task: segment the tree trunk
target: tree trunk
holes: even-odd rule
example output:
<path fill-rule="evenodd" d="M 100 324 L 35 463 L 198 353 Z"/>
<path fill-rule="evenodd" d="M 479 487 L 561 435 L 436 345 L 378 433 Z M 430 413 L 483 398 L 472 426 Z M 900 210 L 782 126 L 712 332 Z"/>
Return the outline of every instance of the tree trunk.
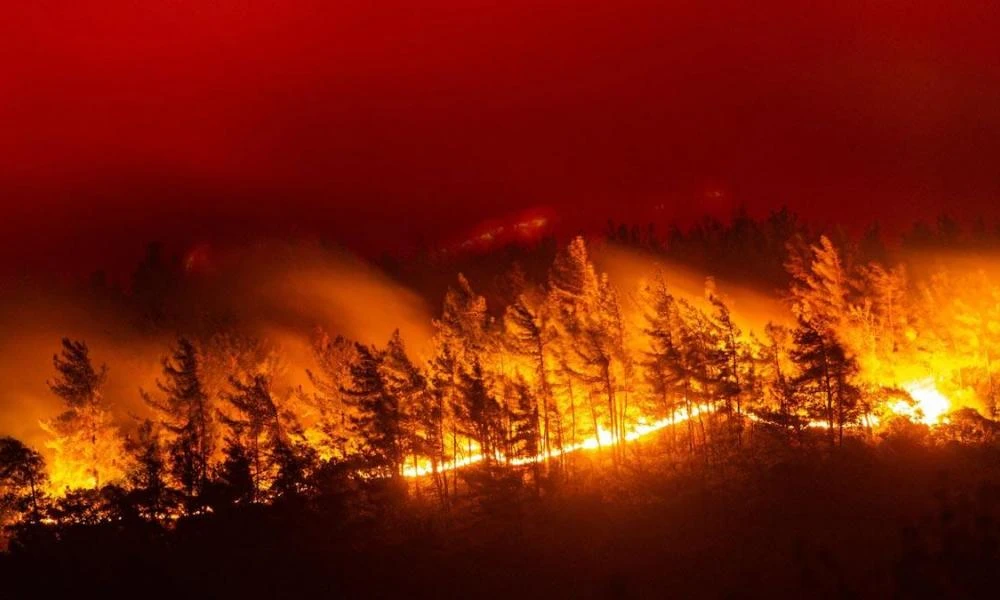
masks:
<path fill-rule="evenodd" d="M 607 398 L 611 431 L 611 442 L 613 459 L 616 464 L 619 460 L 619 456 L 620 442 L 617 421 L 617 415 L 616 401 L 612 384 L 610 377 L 610 368 L 605 364 L 603 368 L 603 374 L 605 391 Z"/>
<path fill-rule="evenodd" d="M 594 391 L 590 389 L 589 396 L 589 400 L 594 431 L 598 449 L 600 451 L 602 447 L 599 431 L 599 422 L 596 407 L 594 401 Z"/>

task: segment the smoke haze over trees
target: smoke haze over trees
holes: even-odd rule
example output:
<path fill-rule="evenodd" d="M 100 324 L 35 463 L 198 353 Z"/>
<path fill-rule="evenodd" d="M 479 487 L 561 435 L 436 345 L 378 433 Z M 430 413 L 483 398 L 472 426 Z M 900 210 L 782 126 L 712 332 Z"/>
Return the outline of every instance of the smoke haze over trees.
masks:
<path fill-rule="evenodd" d="M 40 344 L 49 354 L 45 365 L 5 364 L 7 418 L 19 424 L 0 446 L 3 517 L 14 562 L 71 551 L 90 536 L 109 536 L 122 551 L 132 543 L 157 553 L 197 532 L 284 523 L 294 532 L 310 519 L 346 536 L 376 535 L 364 552 L 380 552 L 405 539 L 450 535 L 478 524 L 493 545 L 489 527 L 523 527 L 556 506 L 595 501 L 601 511 L 636 501 L 678 511 L 716 506 L 690 494 L 761 493 L 760 502 L 775 502 L 789 469 L 852 471 L 858 460 L 874 460 L 887 475 L 904 467 L 885 452 L 921 453 L 945 464 L 964 452 L 989 482 L 994 473 L 975 456 L 996 451 L 1000 289 L 988 258 L 1000 245 L 1000 236 L 979 225 L 964 229 L 944 218 L 887 244 L 874 228 L 860 238 L 816 232 L 784 209 L 759 222 L 740 213 L 727 224 L 711 219 L 665 233 L 610 223 L 604 240 L 543 241 L 470 257 L 429 255 L 387 265 L 388 276 L 319 245 L 276 243 L 175 261 L 154 244 L 125 289 L 96 276 L 84 283 L 46 289 L 22 282 L 5 301 L 37 319 L 21 324 L 6 316 L 25 346 Z M 37 411 L 37 431 L 17 408 L 18 382 L 29 376 L 48 388 L 51 410 Z M 901 580 L 865 581 L 852 576 L 845 585 L 865 590 L 901 589 Z M 918 492 L 906 500 L 927 509 Z M 348 576 L 337 585 L 362 585 Z M 444 270 L 450 282 L 436 289 Z"/>

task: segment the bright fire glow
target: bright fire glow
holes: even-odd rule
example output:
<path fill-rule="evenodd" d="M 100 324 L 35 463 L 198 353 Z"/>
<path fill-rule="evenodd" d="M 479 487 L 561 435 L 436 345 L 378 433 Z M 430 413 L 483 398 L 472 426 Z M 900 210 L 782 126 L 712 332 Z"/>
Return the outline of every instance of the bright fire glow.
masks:
<path fill-rule="evenodd" d="M 508 461 L 501 452 L 495 457 L 498 462 L 519 466 L 533 464 L 582 450 L 595 450 L 612 445 L 614 441 L 612 433 L 601 427 L 597 434 L 578 443 L 554 449 L 548 452 L 542 452 L 534 456 L 514 458 Z M 703 413 L 711 412 L 713 408 L 709 406 L 692 407 L 690 413 L 685 409 L 678 409 L 672 416 L 654 421 L 641 420 L 630 428 L 624 435 L 624 442 L 632 442 L 673 425 L 680 424 Z M 438 465 L 438 472 L 452 471 L 482 462 L 485 457 L 481 454 L 477 453 L 469 456 L 446 462 Z M 404 476 L 412 478 L 429 475 L 435 471 L 429 460 L 417 465 L 405 467 L 403 471 Z"/>
<path fill-rule="evenodd" d="M 901 400 L 888 406 L 893 413 L 927 425 L 935 425 L 942 422 L 951 408 L 951 401 L 937 389 L 933 378 L 926 378 L 905 384 L 901 387 L 911 396 L 913 403 Z M 499 452 L 496 457 L 497 462 L 518 466 L 533 464 L 582 450 L 594 450 L 611 446 L 613 442 L 612 432 L 601 427 L 597 434 L 578 443 L 551 450 L 547 455 L 543 452 L 531 457 L 521 457 L 508 460 Z M 714 410 L 709 406 L 693 407 L 690 415 L 685 409 L 679 409 L 670 417 L 653 421 L 641 419 L 624 433 L 624 441 L 632 442 L 673 425 L 684 423 L 689 419 Z M 480 463 L 485 459 L 479 452 L 439 464 L 438 472 L 452 471 Z M 429 460 L 405 467 L 403 473 L 405 477 L 413 478 L 432 474 L 435 470 Z M 805 426 L 812 428 L 826 428 L 830 425 L 824 420 L 811 420 Z M 754 416 L 748 414 L 749 420 L 760 420 Z"/>
<path fill-rule="evenodd" d="M 914 399 L 912 404 L 902 399 L 889 406 L 894 413 L 910 418 L 913 421 L 931 425 L 939 423 L 950 410 L 951 402 L 937 388 L 933 378 L 927 378 L 912 382 L 902 385 L 903 389 Z"/>

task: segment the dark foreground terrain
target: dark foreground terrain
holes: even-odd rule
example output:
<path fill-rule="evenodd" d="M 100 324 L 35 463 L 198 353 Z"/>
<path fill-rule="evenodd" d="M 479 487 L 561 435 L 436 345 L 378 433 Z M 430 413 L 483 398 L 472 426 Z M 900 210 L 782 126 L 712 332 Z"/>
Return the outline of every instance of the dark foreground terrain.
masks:
<path fill-rule="evenodd" d="M 641 458 L 616 471 L 578 461 L 573 484 L 549 484 L 547 489 L 497 485 L 481 488 L 444 512 L 412 494 L 405 501 L 388 489 L 354 490 L 351 494 L 327 495 L 310 502 L 246 509 L 185 520 L 172 529 L 121 523 L 24 530 L 0 559 L 5 598 L 89 596 L 98 591 L 109 597 L 430 597 L 565 598 L 726 597 L 997 597 L 1000 545 L 1000 455 L 993 449 L 951 446 L 930 448 L 899 440 L 874 447 L 848 445 L 832 456 L 819 451 L 789 460 L 757 461 L 718 467 L 691 466 L 654 470 Z"/>

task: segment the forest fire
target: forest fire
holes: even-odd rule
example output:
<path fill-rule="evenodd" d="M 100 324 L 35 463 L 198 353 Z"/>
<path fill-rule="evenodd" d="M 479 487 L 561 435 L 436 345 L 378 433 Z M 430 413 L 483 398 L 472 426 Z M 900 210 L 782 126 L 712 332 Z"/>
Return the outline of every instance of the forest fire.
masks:
<path fill-rule="evenodd" d="M 688 2 L 581 0 L 425 1 L 215 0 L 6 2 L 0 113 L 0 598 L 238 598 L 632 599 L 637 598 L 997 598 L 1000 546 L 1000 1 Z"/>
<path fill-rule="evenodd" d="M 523 466 L 543 463 L 548 460 L 583 450 L 598 450 L 612 447 L 616 440 L 611 431 L 600 427 L 598 433 L 586 439 L 564 447 L 557 447 L 547 452 L 541 452 L 535 455 L 509 458 L 499 451 L 492 458 L 498 462 L 515 466 Z M 642 418 L 633 426 L 627 429 L 623 436 L 624 442 L 633 442 L 669 427 L 679 425 L 689 420 L 712 411 L 711 407 L 699 406 L 689 410 L 679 409 L 670 417 L 652 421 Z M 486 458 L 482 453 L 476 452 L 464 458 L 449 461 L 435 466 L 426 460 L 422 464 L 404 466 L 403 475 L 410 478 L 425 476 L 460 469 L 482 463 Z"/>
<path fill-rule="evenodd" d="M 446 290 L 437 319 L 405 303 L 410 295 L 354 264 L 329 269 L 314 247 L 305 253 L 256 251 L 245 264 L 220 252 L 221 268 L 211 277 L 175 277 L 161 266 L 145 265 L 133 293 L 118 300 L 155 331 L 177 333 L 167 351 L 133 359 L 139 366 L 118 371 L 95 359 L 86 341 L 65 338 L 41 381 L 62 409 L 39 421 L 42 453 L 13 438 L 0 438 L 0 474 L 5 482 L 3 517 L 11 532 L 144 523 L 168 533 L 194 519 L 221 519 L 244 510 L 285 510 L 290 506 L 336 507 L 347 518 L 363 518 L 389 499 L 449 516 L 534 497 L 543 503 L 581 480 L 624 481 L 647 471 L 715 477 L 731 470 L 767 469 L 772 462 L 840 456 L 845 446 L 875 449 L 903 434 L 928 446 L 990 444 L 1000 431 L 993 419 L 997 307 L 998 288 L 983 274 L 959 269 L 912 277 L 904 266 L 859 259 L 821 235 L 810 242 L 792 236 L 779 248 L 788 293 L 778 301 L 751 303 L 749 293 L 726 295 L 731 286 L 724 279 L 692 277 L 666 264 L 640 259 L 621 263 L 622 246 L 592 246 L 579 237 L 538 261 L 545 276 L 534 281 L 517 265 L 498 278 L 489 300 L 463 274 Z M 329 290 L 351 288 L 358 303 L 337 305 L 353 322 L 371 318 L 371 306 L 393 300 L 415 343 L 409 346 L 398 328 L 384 344 L 327 332 L 257 327 L 261 310 L 293 323 L 342 299 Z M 163 316 L 199 304 L 185 297 L 210 298 L 214 281 L 227 299 L 235 287 L 253 304 L 233 326 L 222 327 L 198 314 Z M 262 269 L 288 289 L 305 290 L 292 311 L 237 278 L 258 278 Z M 138 403 L 121 405 L 129 387 L 139 388 Z M 292 256 L 270 268 L 261 256 Z M 609 276 L 605 264 L 623 271 Z M 640 239 L 625 230 L 626 243 Z"/>
<path fill-rule="evenodd" d="M 932 378 L 928 378 L 902 385 L 913 401 L 899 400 L 887 405 L 888 410 L 897 416 L 906 417 L 914 422 L 932 426 L 947 421 L 947 413 L 952 409 L 951 402 L 936 387 Z M 611 431 L 600 427 L 598 434 L 569 446 L 558 447 L 547 453 L 541 452 L 533 456 L 509 458 L 499 451 L 491 458 L 499 463 L 520 466 L 542 463 L 548 460 L 583 450 L 598 450 L 611 447 L 616 441 Z M 713 406 L 696 406 L 689 411 L 680 408 L 669 417 L 655 420 L 639 417 L 636 423 L 624 432 L 623 438 L 624 442 L 633 442 L 672 426 L 679 426 L 689 420 L 714 411 Z M 474 451 L 467 456 L 435 465 L 427 461 L 414 465 L 409 462 L 403 468 L 403 475 L 409 478 L 420 477 L 465 468 L 482 463 L 486 458 L 482 453 Z M 828 423 L 821 420 L 810 420 L 807 425 L 812 428 L 828 428 Z M 761 421 L 751 415 L 749 419 L 753 421 Z"/>
<path fill-rule="evenodd" d="M 887 412 L 930 427 L 946 423 L 957 406 L 938 385 L 958 386 L 941 365 L 950 364 L 961 379 L 963 405 L 992 403 L 990 366 L 980 348 L 943 362 L 947 335 L 965 335 L 990 317 L 985 308 L 956 303 L 956 320 L 941 323 L 937 302 L 956 302 L 956 286 L 985 285 L 982 279 L 907 281 L 903 267 L 887 268 L 875 262 L 848 271 L 839 250 L 824 236 L 812 244 L 786 249 L 793 328 L 781 314 L 766 314 L 771 321 L 763 331 L 744 330 L 743 316 L 734 314 L 711 278 L 701 296 L 669 286 L 662 270 L 645 273 L 635 294 L 622 294 L 607 275 L 599 272 L 583 239 L 576 239 L 555 256 L 545 284 L 532 284 L 514 272 L 518 294 L 493 314 L 465 276 L 446 293 L 441 318 L 434 320 L 429 356 L 412 357 L 398 330 L 383 348 L 322 333 L 310 343 L 306 377 L 288 379 L 289 366 L 276 348 L 246 335 L 220 331 L 199 339 L 180 338 L 150 392 L 141 393 L 146 412 L 126 437 L 115 420 L 105 387 L 110 369 L 92 362 L 86 343 L 67 340 L 54 361 L 57 377 L 47 382 L 51 392 L 65 403 L 65 411 L 41 423 L 48 452 L 47 489 L 52 498 L 130 481 L 162 478 L 192 493 L 217 477 L 246 478 L 245 503 L 278 496 L 283 485 L 296 485 L 322 461 L 354 464 L 367 477 L 421 478 L 488 466 L 511 469 L 540 465 L 544 474 L 576 452 L 601 450 L 613 463 L 627 461 L 625 445 L 674 426 L 691 454 L 718 452 L 713 446 L 740 448 L 748 426 L 780 431 L 814 430 L 839 446 L 845 436 L 866 436 Z M 460 476 L 442 479 L 442 498 L 455 492 Z M 936 364 L 941 378 L 904 378 Z M 879 383 L 898 378 L 908 382 L 897 387 Z M 297 484 L 284 481 L 292 468 Z"/>
<path fill-rule="evenodd" d="M 904 390 L 908 392 L 914 402 L 911 404 L 901 400 L 892 404 L 889 408 L 896 414 L 908 417 L 915 421 L 929 425 L 936 425 L 946 418 L 947 413 L 952 409 L 950 401 L 937 388 L 932 377 L 902 385 Z"/>

